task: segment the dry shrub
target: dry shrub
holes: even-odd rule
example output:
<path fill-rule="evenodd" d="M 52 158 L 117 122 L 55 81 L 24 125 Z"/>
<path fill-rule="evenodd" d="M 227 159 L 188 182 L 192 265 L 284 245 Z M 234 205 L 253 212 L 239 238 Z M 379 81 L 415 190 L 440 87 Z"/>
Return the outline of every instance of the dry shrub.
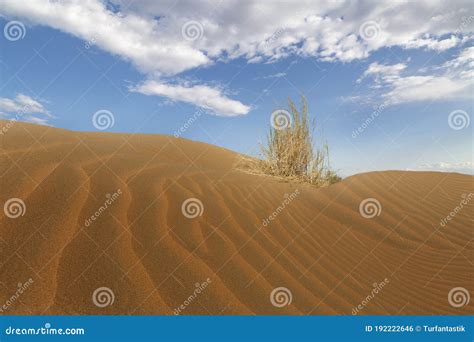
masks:
<path fill-rule="evenodd" d="M 328 145 L 324 142 L 320 148 L 314 148 L 312 137 L 315 127 L 314 122 L 310 123 L 308 115 L 308 108 L 306 99 L 303 95 L 301 98 L 301 110 L 298 110 L 294 102 L 289 98 L 289 111 L 283 110 L 272 113 L 272 124 L 267 139 L 267 144 L 260 146 L 263 157 L 262 159 L 253 160 L 251 167 L 254 171 L 274 176 L 293 181 L 310 183 L 319 186 L 325 186 L 342 180 L 330 166 Z"/>

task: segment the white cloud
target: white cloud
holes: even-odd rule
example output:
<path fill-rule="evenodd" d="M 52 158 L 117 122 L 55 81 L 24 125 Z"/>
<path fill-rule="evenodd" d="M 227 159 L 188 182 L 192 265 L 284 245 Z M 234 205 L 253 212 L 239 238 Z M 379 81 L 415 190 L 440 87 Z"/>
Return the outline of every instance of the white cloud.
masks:
<path fill-rule="evenodd" d="M 108 9 L 105 3 L 99 0 L 26 1 L 10 0 L 0 0 L 0 11 L 3 16 L 18 18 L 28 23 L 49 26 L 80 38 L 104 50 L 128 60 L 149 79 L 153 79 L 162 86 L 161 96 L 174 95 L 176 99 L 185 98 L 194 101 L 191 95 L 175 95 L 187 93 L 182 86 L 168 85 L 164 91 L 164 76 L 173 76 L 189 70 L 241 57 L 252 63 L 269 62 L 292 55 L 300 55 L 327 61 L 339 61 L 346 62 L 367 57 L 379 48 L 396 46 L 408 49 L 430 49 L 438 51 L 449 49 L 466 41 L 472 32 L 472 26 L 465 23 L 470 14 L 471 5 L 469 1 L 436 1 L 428 0 L 413 2 L 341 1 L 321 1 L 316 7 L 313 2 L 303 0 L 274 2 L 229 0 L 225 1 L 180 1 L 170 0 L 154 1 L 150 0 L 132 1 L 121 7 L 118 0 L 112 2 L 119 10 L 115 13 Z M 191 20 L 198 23 L 198 39 L 184 39 L 182 31 L 183 25 Z M 204 90 L 220 93 L 219 89 L 202 85 Z M 244 113 L 246 106 L 238 102 L 239 112 Z M 239 102 L 220 97 L 219 104 L 228 101 Z M 201 105 L 200 96 L 194 96 L 198 100 L 194 104 Z M 360 30 L 371 23 L 371 30 Z M 364 36 L 361 32 L 372 33 L 369 37 Z M 191 89 L 201 89 L 194 85 Z M 223 110 L 215 107 L 216 112 Z"/>
<path fill-rule="evenodd" d="M 392 82 L 393 89 L 384 95 L 392 104 L 406 102 L 438 100 L 449 100 L 459 98 L 469 98 L 472 94 L 470 96 L 468 89 L 473 85 L 472 81 L 464 81 L 452 78 L 449 76 L 409 76 L 407 77 L 399 77 Z"/>
<path fill-rule="evenodd" d="M 104 50 L 130 61 L 141 71 L 151 77 L 158 79 L 166 75 L 174 75 L 199 66 L 203 66 L 211 62 L 205 53 L 196 48 L 181 36 L 181 27 L 177 36 L 175 31 L 169 32 L 168 25 L 158 22 L 151 16 L 141 15 L 130 12 L 117 14 L 110 11 L 99 1 L 67 1 L 48 2 L 37 0 L 22 2 L 6 0 L 0 0 L 0 8 L 4 15 L 23 17 L 34 23 L 49 26 L 71 34 L 85 40 L 88 45 L 96 45 Z M 168 96 L 173 99 L 187 101 L 199 106 L 202 104 L 201 98 L 204 92 L 215 95 L 220 95 L 209 104 L 217 112 L 223 112 L 223 108 L 212 106 L 226 103 L 234 107 L 225 112 L 244 114 L 248 112 L 248 107 L 237 101 L 227 99 L 221 95 L 219 90 L 204 86 L 194 87 L 187 89 L 170 85 L 166 87 L 162 81 L 157 95 Z M 198 91 L 194 96 L 189 93 L 192 91 Z"/>
<path fill-rule="evenodd" d="M 41 124 L 49 124 L 49 120 L 53 117 L 45 108 L 43 104 L 26 95 L 19 93 L 13 98 L 0 98 L 0 109 L 1 117 L 7 119 L 12 119 Z"/>
<path fill-rule="evenodd" d="M 371 64 L 370 63 L 369 67 L 364 73 L 365 76 L 375 74 L 381 74 L 384 76 L 395 76 L 399 74 L 400 72 L 406 68 L 406 65 L 401 63 L 392 65 L 383 65 L 376 62 Z"/>
<path fill-rule="evenodd" d="M 450 70 L 462 67 L 466 67 L 472 69 L 474 69 L 474 47 L 471 47 L 464 49 L 457 57 L 450 61 L 446 62 L 443 66 L 445 68 L 449 68 Z"/>
<path fill-rule="evenodd" d="M 266 79 L 276 78 L 280 78 L 286 76 L 287 74 L 283 72 L 279 72 L 281 73 L 277 73 L 269 75 L 264 77 Z"/>
<path fill-rule="evenodd" d="M 150 80 L 130 89 L 133 91 L 148 95 L 155 95 L 164 96 L 173 100 L 187 102 L 205 108 L 209 109 L 219 116 L 233 116 L 247 114 L 251 108 L 237 101 L 228 98 L 218 89 L 202 85 L 187 86 L 166 84 L 151 80 Z"/>
<path fill-rule="evenodd" d="M 30 115 L 26 115 L 20 120 L 23 121 L 41 125 L 46 125 L 50 126 L 49 120 L 47 118 L 43 118 L 37 117 Z"/>
<path fill-rule="evenodd" d="M 280 73 L 271 74 L 263 76 L 258 76 L 253 78 L 254 80 L 267 79 L 272 79 L 284 77 L 288 74 L 284 72 L 278 72 Z"/>
<path fill-rule="evenodd" d="M 44 107 L 42 104 L 35 100 L 30 97 L 20 93 L 16 95 L 15 99 L 5 98 L 0 98 L 0 110 L 7 112 L 11 112 L 38 113 L 49 115 L 48 111 Z"/>
<path fill-rule="evenodd" d="M 163 27 L 151 17 L 138 15 L 131 12 L 117 14 L 109 11 L 101 1 L 97 0 L 80 1 L 76 0 L 53 1 L 33 0 L 28 1 L 0 0 L 0 10 L 3 15 L 25 18 L 33 23 L 52 27 L 80 38 L 92 45 L 96 45 L 104 50 L 122 57 L 134 63 L 136 67 L 142 71 L 160 75 L 164 74 L 171 75 L 209 63 L 209 59 L 200 51 L 194 48 L 181 39 L 167 39 Z"/>
<path fill-rule="evenodd" d="M 433 50 L 440 51 L 446 50 L 454 47 L 458 45 L 462 40 L 453 35 L 449 38 L 439 40 L 431 38 L 427 38 L 417 39 L 407 42 L 404 46 L 407 48 L 412 48 L 414 49 L 419 48 L 425 48 Z"/>
<path fill-rule="evenodd" d="M 250 64 L 255 64 L 259 63 L 263 61 L 263 57 L 261 56 L 254 56 L 256 57 L 249 58 L 247 62 Z"/>
<path fill-rule="evenodd" d="M 394 104 L 419 101 L 431 101 L 461 99 L 471 99 L 474 85 L 474 81 L 472 77 L 474 66 L 474 48 L 470 47 L 465 49 L 456 57 L 440 66 L 436 66 L 423 72 L 431 71 L 433 75 L 419 75 L 415 74 L 407 75 L 402 75 L 406 71 L 407 65 L 403 64 L 387 65 L 382 65 L 375 62 L 371 64 L 358 81 L 359 82 L 370 76 L 374 78 L 375 84 L 372 88 L 377 89 L 381 89 L 382 93 L 378 95 L 383 98 L 387 104 Z"/>
<path fill-rule="evenodd" d="M 378 61 L 370 64 L 368 68 L 363 74 L 357 81 L 358 84 L 365 78 L 369 76 L 374 76 L 377 83 L 384 82 L 388 82 L 393 79 L 398 77 L 401 71 L 402 71 L 406 68 L 406 64 L 399 63 L 392 65 L 387 65 L 379 64 Z"/>
<path fill-rule="evenodd" d="M 474 174 L 474 162 L 468 161 L 464 162 L 456 162 L 454 163 L 450 162 L 428 163 L 420 164 L 417 168 L 417 170 L 433 171 L 450 172 L 457 172 L 470 174 Z"/>

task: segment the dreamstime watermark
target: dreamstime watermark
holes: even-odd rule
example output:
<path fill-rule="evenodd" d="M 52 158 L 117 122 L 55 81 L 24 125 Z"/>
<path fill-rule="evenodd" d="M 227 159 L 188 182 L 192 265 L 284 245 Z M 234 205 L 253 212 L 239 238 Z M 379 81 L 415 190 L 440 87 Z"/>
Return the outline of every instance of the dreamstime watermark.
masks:
<path fill-rule="evenodd" d="M 173 135 L 177 138 L 179 137 L 186 132 L 189 127 L 193 125 L 193 124 L 203 113 L 206 109 L 205 107 L 201 107 L 197 110 L 196 110 L 192 117 L 189 118 L 179 129 L 175 131 Z"/>
<path fill-rule="evenodd" d="M 19 21 L 10 21 L 5 25 L 4 30 L 4 35 L 7 40 L 12 41 L 17 41 L 24 38 L 26 34 L 26 29 L 23 23 Z"/>
<path fill-rule="evenodd" d="M 286 31 L 290 30 L 290 26 L 288 25 L 284 25 L 279 27 L 278 27 L 276 31 L 271 34 L 271 36 L 265 40 L 264 45 L 267 46 L 271 45 L 271 44 L 279 39 Z M 303 17 L 305 14 L 301 11 L 297 11 L 289 18 L 288 18 L 287 22 L 291 22 L 295 19 L 298 19 L 303 13 Z"/>
<path fill-rule="evenodd" d="M 197 298 L 212 282 L 210 278 L 207 278 L 204 282 L 200 283 L 199 282 L 195 283 L 195 288 L 192 294 L 186 298 L 183 303 L 173 310 L 174 314 L 175 315 L 179 315 Z"/>
<path fill-rule="evenodd" d="M 272 212 L 272 214 L 263 220 L 262 225 L 265 227 L 279 215 L 300 193 L 298 188 L 295 191 L 290 194 L 285 194 L 285 198 L 281 204 Z"/>
<path fill-rule="evenodd" d="M 24 106 L 19 110 L 17 112 L 13 118 L 9 119 L 5 125 L 1 127 L 0 131 L 0 135 L 5 135 L 11 127 L 13 127 L 17 121 L 19 121 L 26 113 L 30 112 L 30 111 L 32 107 L 30 104 L 27 104 Z"/>
<path fill-rule="evenodd" d="M 283 27 L 279 27 L 269 38 L 265 40 L 264 45 L 268 46 L 269 45 L 278 40 L 288 29 L 288 27 L 284 26 Z"/>
<path fill-rule="evenodd" d="M 5 303 L 1 306 L 0 307 L 0 313 L 3 313 L 9 309 L 19 298 L 34 282 L 32 278 L 30 278 L 24 283 L 18 283 L 18 287 L 15 293 L 8 298 Z"/>
<path fill-rule="evenodd" d="M 194 41 L 198 40 L 202 38 L 204 34 L 204 29 L 203 25 L 199 22 L 194 20 L 190 20 L 183 24 L 182 29 L 182 35 L 185 40 L 190 41 Z"/>
<path fill-rule="evenodd" d="M 362 24 L 359 28 L 359 34 L 362 39 L 366 41 L 370 41 L 375 39 L 379 36 L 381 32 L 381 28 L 379 24 L 375 21 L 371 20 L 363 23 Z"/>
<path fill-rule="evenodd" d="M 124 18 L 124 15 L 121 13 L 113 13 L 109 15 L 113 18 L 112 19 L 106 26 L 106 27 L 99 31 L 93 36 L 84 43 L 84 48 L 88 50 L 94 45 L 96 44 L 98 39 L 102 36 L 108 34 L 112 28 L 122 25 L 120 20 Z"/>
<path fill-rule="evenodd" d="M 50 323 L 45 323 L 44 327 L 36 328 L 18 328 L 10 326 L 5 329 L 5 334 L 8 335 L 85 335 L 85 329 L 81 328 L 53 328 Z"/>
<path fill-rule="evenodd" d="M 359 205 L 359 211 L 362 217 L 370 219 L 380 215 L 382 210 L 382 208 L 381 204 L 377 199 L 373 198 L 367 198 L 363 200 L 362 200 Z"/>
<path fill-rule="evenodd" d="M 455 287 L 450 290 L 448 294 L 448 300 L 449 304 L 453 307 L 458 308 L 465 306 L 470 302 L 470 295 L 467 289 L 466 289 L 462 287 Z"/>
<path fill-rule="evenodd" d="M 100 287 L 96 289 L 95 289 L 92 295 L 92 300 L 94 304 L 95 305 L 100 308 L 102 308 L 113 305 L 115 298 L 114 292 L 111 289 L 107 287 Z"/>
<path fill-rule="evenodd" d="M 92 122 L 94 127 L 99 130 L 105 130 L 114 126 L 115 120 L 113 113 L 107 110 L 103 109 L 101 109 L 94 113 L 93 117 L 92 118 Z"/>
<path fill-rule="evenodd" d="M 5 216 L 9 217 L 10 218 L 17 218 L 21 216 L 24 216 L 26 212 L 26 206 L 23 200 L 19 198 L 10 198 L 5 202 L 4 206 L 4 210 Z"/>
<path fill-rule="evenodd" d="M 291 304 L 293 299 L 292 293 L 288 288 L 284 287 L 276 287 L 278 288 L 274 288 L 270 294 L 270 301 L 272 305 L 278 308 L 281 308 L 287 306 Z"/>
<path fill-rule="evenodd" d="M 369 117 L 355 130 L 353 130 L 352 134 L 352 138 L 357 138 L 360 134 L 364 132 L 366 128 L 372 124 L 375 120 L 383 111 L 386 107 L 386 104 L 382 104 L 378 106 L 375 106 L 373 111 Z"/>
<path fill-rule="evenodd" d="M 470 118 L 469 114 L 465 111 L 461 110 L 455 110 L 450 113 L 448 117 L 448 125 L 454 130 L 460 130 L 466 128 L 470 125 Z"/>
<path fill-rule="evenodd" d="M 457 35 L 462 33 L 463 29 L 467 28 L 474 20 L 474 16 L 472 15 L 468 17 L 462 17 L 461 23 L 458 29 L 454 31 L 454 35 L 455 33 Z"/>
<path fill-rule="evenodd" d="M 188 198 L 182 203 L 181 210 L 183 215 L 187 218 L 192 219 L 203 215 L 204 209 L 203 203 L 198 199 L 196 198 Z"/>
<path fill-rule="evenodd" d="M 93 215 L 86 219 L 84 225 L 87 227 L 89 227 L 93 221 L 94 221 L 111 205 L 115 202 L 122 193 L 121 189 L 118 189 L 117 191 L 111 194 L 107 194 L 103 205 L 100 206 Z"/>
<path fill-rule="evenodd" d="M 373 285 L 373 288 L 370 294 L 365 297 L 365 299 L 355 307 L 352 310 L 352 315 L 357 315 L 364 307 L 368 305 L 383 288 L 389 283 L 389 279 L 385 278 L 384 280 L 379 283 L 375 282 Z"/>
<path fill-rule="evenodd" d="M 466 194 L 463 194 L 462 197 L 463 198 L 458 205 L 454 208 L 452 210 L 446 217 L 442 218 L 440 222 L 440 226 L 445 227 L 448 223 L 448 221 L 451 221 L 473 198 L 474 197 L 474 193 L 470 193 Z"/>
<path fill-rule="evenodd" d="M 288 128 L 292 125 L 292 117 L 289 111 L 288 111 L 284 109 L 277 109 L 271 113 L 270 122 L 271 126 L 275 129 L 278 130 L 282 130 Z"/>

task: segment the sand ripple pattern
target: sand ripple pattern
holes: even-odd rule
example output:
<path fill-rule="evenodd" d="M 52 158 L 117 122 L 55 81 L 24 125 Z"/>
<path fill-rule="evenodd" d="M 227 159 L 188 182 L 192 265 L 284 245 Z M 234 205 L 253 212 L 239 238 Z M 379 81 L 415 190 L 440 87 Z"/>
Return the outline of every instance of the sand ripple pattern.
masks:
<path fill-rule="evenodd" d="M 0 303 L 7 301 L 17 289 L 17 282 L 32 278 L 33 283 L 8 310 L 8 314 L 89 315 L 170 315 L 186 301 L 185 315 L 339 315 L 351 315 L 353 308 L 372 294 L 374 281 L 390 279 L 363 308 L 363 315 L 465 315 L 474 313 L 474 306 L 470 298 L 472 275 L 474 200 L 461 205 L 463 194 L 474 193 L 473 176 L 449 173 L 383 171 L 355 175 L 325 189 L 298 184 L 299 195 L 287 206 L 281 207 L 283 196 L 295 192 L 295 184 L 245 173 L 234 169 L 240 155 L 218 147 L 168 136 L 128 135 L 105 132 L 74 132 L 16 122 L 3 137 L 2 152 L 7 164 L 1 176 L 0 203 L 6 204 L 5 215 L 0 216 L 0 282 Z M 88 227 L 82 223 L 104 205 L 105 195 L 121 188 L 122 194 Z M 261 221 L 274 212 L 279 213 L 263 230 Z M 206 279 L 212 280 L 207 288 L 195 288 Z M 439 222 L 449 216 L 444 225 Z"/>

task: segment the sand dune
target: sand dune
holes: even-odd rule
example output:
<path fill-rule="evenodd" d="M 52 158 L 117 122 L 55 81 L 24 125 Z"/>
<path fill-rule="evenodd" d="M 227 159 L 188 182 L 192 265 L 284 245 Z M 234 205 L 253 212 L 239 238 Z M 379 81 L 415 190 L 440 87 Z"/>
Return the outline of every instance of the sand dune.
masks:
<path fill-rule="evenodd" d="M 416 172 L 375 172 L 356 175 L 330 187 L 318 189 L 308 185 L 286 183 L 276 179 L 248 174 L 234 168 L 240 155 L 218 147 L 168 136 L 73 132 L 47 127 L 16 123 L 0 138 L 1 205 L 13 198 L 22 200 L 25 205 L 19 214 L 3 212 L 0 218 L 0 303 L 3 314 L 350 314 L 359 306 L 357 314 L 473 314 L 473 302 L 459 307 L 449 304 L 448 295 L 453 288 L 473 289 L 473 202 L 469 194 L 474 192 L 473 177 L 459 174 Z M 442 220 L 464 201 L 468 202 L 446 223 Z M 361 216 L 360 203 L 369 198 L 365 213 Z M 271 296 L 283 286 L 280 296 Z"/>

